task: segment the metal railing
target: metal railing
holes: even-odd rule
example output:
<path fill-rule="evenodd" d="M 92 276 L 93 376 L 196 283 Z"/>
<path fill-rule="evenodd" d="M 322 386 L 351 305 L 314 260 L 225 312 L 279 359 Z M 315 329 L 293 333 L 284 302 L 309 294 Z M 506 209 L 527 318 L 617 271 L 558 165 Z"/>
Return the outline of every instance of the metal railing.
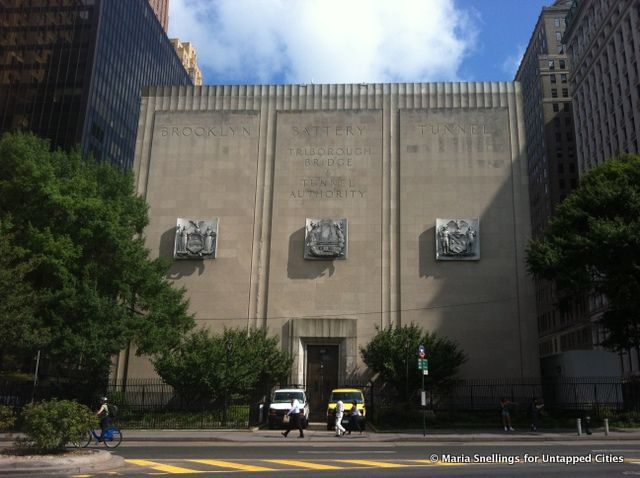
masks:
<path fill-rule="evenodd" d="M 159 379 L 146 379 L 111 382 L 103 390 L 85 391 L 92 399 L 78 399 L 72 390 L 81 390 L 81 384 L 71 384 L 67 387 L 52 383 L 40 383 L 35 391 L 31 383 L 0 380 L 0 405 L 9 405 L 19 411 L 28 402 L 54 398 L 75 399 L 91 407 L 96 407 L 98 397 L 105 394 L 119 407 L 119 425 L 129 428 L 163 428 L 184 429 L 245 428 L 262 422 L 264 418 L 264 403 L 251 403 L 232 397 L 227 408 L 222 403 L 210 403 L 205 400 L 188 402 L 170 386 Z M 582 410 L 607 409 L 613 412 L 626 411 L 640 411 L 640 379 L 636 378 L 592 377 L 560 377 L 551 379 L 477 379 L 456 381 L 443 388 L 427 390 L 427 407 L 435 411 L 463 411 L 496 410 L 502 397 L 523 405 L 529 404 L 533 397 L 541 398 L 547 407 L 562 410 Z M 364 391 L 369 415 L 376 406 L 394 405 L 395 398 L 392 390 L 379 383 L 358 386 Z"/>

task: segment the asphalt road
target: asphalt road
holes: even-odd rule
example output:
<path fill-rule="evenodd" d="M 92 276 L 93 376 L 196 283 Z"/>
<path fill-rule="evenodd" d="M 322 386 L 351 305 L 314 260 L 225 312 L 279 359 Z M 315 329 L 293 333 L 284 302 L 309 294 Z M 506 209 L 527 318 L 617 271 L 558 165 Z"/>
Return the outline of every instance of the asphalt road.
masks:
<path fill-rule="evenodd" d="M 262 473 L 289 478 L 316 477 L 331 478 L 348 476 L 355 478 L 396 477 L 514 476 L 522 477 L 555 476 L 580 476 L 607 477 L 640 475 L 640 441 L 611 442 L 588 442 L 468 443 L 434 444 L 402 443 L 358 443 L 356 436 L 327 443 L 301 443 L 291 438 L 278 442 L 260 443 L 152 443 L 124 443 L 115 453 L 126 458 L 126 466 L 115 472 L 82 476 L 104 477 L 108 476 L 145 477 L 177 474 L 202 477 L 211 476 L 255 477 Z"/>

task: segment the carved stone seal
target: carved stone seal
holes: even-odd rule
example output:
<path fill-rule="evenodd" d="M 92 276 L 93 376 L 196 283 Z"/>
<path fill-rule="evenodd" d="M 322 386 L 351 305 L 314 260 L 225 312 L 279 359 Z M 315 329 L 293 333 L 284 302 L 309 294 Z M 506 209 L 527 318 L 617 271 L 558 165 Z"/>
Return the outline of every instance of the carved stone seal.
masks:
<path fill-rule="evenodd" d="M 345 259 L 347 254 L 347 219 L 306 218 L 304 258 L 312 260 L 322 260 Z"/>
<path fill-rule="evenodd" d="M 436 219 L 436 226 L 435 230 L 436 238 L 436 260 L 480 260 L 479 235 L 479 218 L 467 218 L 465 219 Z"/>
<path fill-rule="evenodd" d="M 218 218 L 205 220 L 178 218 L 176 228 L 174 248 L 174 259 L 214 259 L 216 255 L 218 228 Z"/>

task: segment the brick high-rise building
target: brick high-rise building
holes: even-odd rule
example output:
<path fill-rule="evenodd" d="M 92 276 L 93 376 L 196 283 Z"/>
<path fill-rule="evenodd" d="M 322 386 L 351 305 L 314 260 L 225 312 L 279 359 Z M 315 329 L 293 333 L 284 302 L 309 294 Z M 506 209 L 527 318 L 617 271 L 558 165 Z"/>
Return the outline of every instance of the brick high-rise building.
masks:
<path fill-rule="evenodd" d="M 579 173 L 583 174 L 610 158 L 625 152 L 639 153 L 640 124 L 640 0 L 602 0 L 594 1 L 574 0 L 566 19 L 566 29 L 564 40 L 572 67 L 569 78 L 572 95 L 576 132 L 576 145 Z M 607 305 L 606 298 L 601 295 L 592 294 L 588 302 L 589 314 L 593 323 L 593 343 L 601 343 L 605 332 L 598 322 Z M 621 363 L 624 372 L 636 372 L 640 370 L 640 354 L 635 350 L 621 355 Z"/>
<path fill-rule="evenodd" d="M 574 0 L 567 21 L 567 28 L 564 39 L 573 66 L 570 77 L 570 83 L 573 93 L 577 138 L 577 154 L 580 173 L 584 173 L 609 158 L 624 152 L 639 152 L 640 131 L 640 0 L 616 0 L 584 1 Z"/>
<path fill-rule="evenodd" d="M 515 78 L 523 85 L 524 118 L 527 149 L 531 213 L 533 238 L 543 234 L 556 207 L 577 185 L 578 175 L 570 86 L 569 81 L 571 66 L 562 41 L 565 29 L 565 18 L 572 4 L 572 0 L 557 0 L 551 5 L 542 9 Z M 602 353 L 584 353 L 593 348 L 591 325 L 586 309 L 585 300 L 577 300 L 569 310 L 559 311 L 553 283 L 546 281 L 536 281 L 536 301 L 539 337 L 539 346 L 543 375 L 566 374 L 589 375 L 590 364 L 583 370 L 577 369 L 573 364 L 587 364 L 594 360 L 602 362 Z"/>
<path fill-rule="evenodd" d="M 168 20 L 169 0 L 148 0 L 151 6 L 166 33 L 168 30 Z"/>
<path fill-rule="evenodd" d="M 194 45 L 190 42 L 182 42 L 177 37 L 170 40 L 175 50 L 183 65 L 188 72 L 195 86 L 202 85 L 202 73 L 197 62 L 197 53 Z"/>

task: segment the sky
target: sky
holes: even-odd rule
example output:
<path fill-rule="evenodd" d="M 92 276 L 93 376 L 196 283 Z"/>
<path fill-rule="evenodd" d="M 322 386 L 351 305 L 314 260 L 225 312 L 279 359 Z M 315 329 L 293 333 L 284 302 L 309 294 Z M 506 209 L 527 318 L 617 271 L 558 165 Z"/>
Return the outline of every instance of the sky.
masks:
<path fill-rule="evenodd" d="M 552 4 L 554 0 L 169 0 L 169 36 L 192 42 L 196 48 L 205 84 L 351 83 L 458 81 L 509 81 L 513 79 L 542 7 Z"/>

